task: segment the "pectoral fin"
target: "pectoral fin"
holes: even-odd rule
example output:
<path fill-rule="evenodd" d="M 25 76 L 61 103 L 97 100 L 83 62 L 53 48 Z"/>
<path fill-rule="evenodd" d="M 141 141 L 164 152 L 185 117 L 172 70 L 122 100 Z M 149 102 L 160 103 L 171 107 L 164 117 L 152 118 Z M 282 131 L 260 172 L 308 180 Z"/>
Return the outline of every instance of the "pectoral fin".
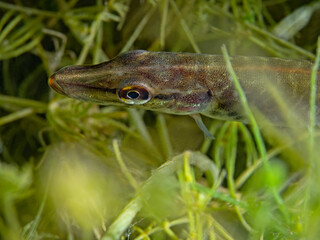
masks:
<path fill-rule="evenodd" d="M 200 114 L 191 114 L 190 116 L 194 119 L 198 127 L 201 129 L 205 136 L 206 137 L 213 139 L 214 139 L 214 138 L 207 128 L 203 122 L 201 117 Z"/>

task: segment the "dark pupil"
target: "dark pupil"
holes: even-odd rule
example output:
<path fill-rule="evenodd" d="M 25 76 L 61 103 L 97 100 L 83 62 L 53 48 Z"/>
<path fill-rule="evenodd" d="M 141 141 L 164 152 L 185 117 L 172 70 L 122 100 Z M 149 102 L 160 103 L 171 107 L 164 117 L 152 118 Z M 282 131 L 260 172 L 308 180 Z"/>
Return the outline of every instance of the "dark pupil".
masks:
<path fill-rule="evenodd" d="M 127 93 L 127 96 L 131 99 L 135 99 L 139 97 L 139 93 L 136 91 L 131 91 Z"/>

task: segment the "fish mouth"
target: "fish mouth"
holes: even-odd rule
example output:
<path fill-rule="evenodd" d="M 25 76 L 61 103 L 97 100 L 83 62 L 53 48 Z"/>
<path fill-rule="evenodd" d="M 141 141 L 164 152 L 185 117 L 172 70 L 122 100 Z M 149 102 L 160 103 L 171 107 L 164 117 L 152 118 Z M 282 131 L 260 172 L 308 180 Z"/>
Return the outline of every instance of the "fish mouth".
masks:
<path fill-rule="evenodd" d="M 48 82 L 49 86 L 54 90 L 60 94 L 65 95 L 67 94 L 63 91 L 62 87 L 57 83 L 57 82 L 55 78 L 55 75 L 57 74 L 53 74 L 49 79 Z"/>

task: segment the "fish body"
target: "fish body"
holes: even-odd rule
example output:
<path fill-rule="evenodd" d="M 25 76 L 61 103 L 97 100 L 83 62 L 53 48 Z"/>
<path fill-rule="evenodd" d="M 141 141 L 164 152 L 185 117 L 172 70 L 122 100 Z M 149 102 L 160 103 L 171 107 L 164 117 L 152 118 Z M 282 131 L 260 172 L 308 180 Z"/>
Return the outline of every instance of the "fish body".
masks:
<path fill-rule="evenodd" d="M 107 62 L 101 63 L 96 65 L 70 66 L 61 69 L 50 77 L 49 84 L 53 89 L 62 94 L 74 98 L 106 105 L 116 105 L 129 106 L 180 115 L 202 114 L 212 118 L 231 120 L 246 121 L 246 117 L 232 79 L 227 69 L 223 56 L 216 55 L 189 53 L 151 52 L 140 50 L 135 50 L 124 53 Z M 304 115 L 309 110 L 310 81 L 313 62 L 305 60 L 288 60 L 276 58 L 235 56 L 230 58 L 232 65 L 240 83 L 246 95 L 249 105 L 268 118 L 271 122 L 280 123 L 284 121 L 283 110 L 276 95 L 279 91 L 284 100 Z M 316 100 L 318 106 L 320 103 L 320 91 L 317 91 Z M 320 87 L 318 80 L 317 90 Z"/>

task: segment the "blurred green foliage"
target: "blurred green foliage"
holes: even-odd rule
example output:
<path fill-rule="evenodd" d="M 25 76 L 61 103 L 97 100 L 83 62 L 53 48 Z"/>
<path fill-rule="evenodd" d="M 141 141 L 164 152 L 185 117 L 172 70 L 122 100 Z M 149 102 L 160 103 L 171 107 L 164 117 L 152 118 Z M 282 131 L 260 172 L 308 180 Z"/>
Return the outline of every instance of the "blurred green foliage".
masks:
<path fill-rule="evenodd" d="M 256 55 L 315 60 L 319 32 L 320 1 L 277 0 L 189 0 L 112 0 L 106 1 L 68 0 L 40 1 L 2 0 L 0 6 L 0 239 L 121 239 L 168 239 L 316 239 L 319 234 L 320 208 L 318 133 L 317 129 L 281 128 L 268 127 L 261 129 L 264 141 L 257 141 L 260 131 L 242 123 L 203 119 L 216 140 L 205 139 L 191 118 L 91 104 L 65 98 L 52 92 L 47 85 L 47 79 L 53 72 L 66 65 L 100 63 L 130 49 L 144 49 L 152 51 L 183 51 L 221 54 L 221 46 L 225 43 L 231 55 Z"/>

